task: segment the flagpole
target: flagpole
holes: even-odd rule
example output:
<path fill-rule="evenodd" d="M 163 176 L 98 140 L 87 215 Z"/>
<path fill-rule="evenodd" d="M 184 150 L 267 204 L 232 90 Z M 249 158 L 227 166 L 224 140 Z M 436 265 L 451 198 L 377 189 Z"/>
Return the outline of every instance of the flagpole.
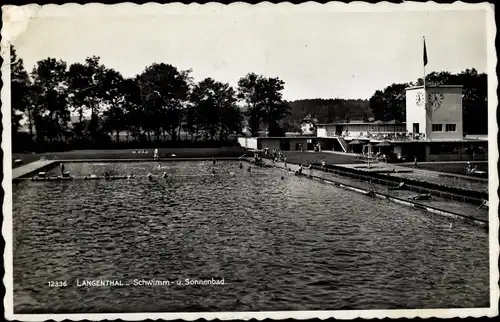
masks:
<path fill-rule="evenodd" d="M 429 115 L 427 103 L 426 81 L 426 75 L 425 68 L 427 61 L 427 57 L 425 41 L 425 36 L 423 36 L 424 53 L 423 72 L 423 81 L 424 101 L 424 105 L 426 116 L 426 121 L 429 117 Z M 429 130 L 427 126 L 426 127 L 425 136 L 426 141 L 428 138 L 428 132 Z"/>
<path fill-rule="evenodd" d="M 425 67 L 426 65 L 424 61 L 423 68 L 423 81 L 424 91 L 425 93 L 426 85 L 426 78 Z M 423 36 L 424 50 L 424 56 L 425 54 L 425 50 L 426 52 L 425 45 L 425 36 Z"/>

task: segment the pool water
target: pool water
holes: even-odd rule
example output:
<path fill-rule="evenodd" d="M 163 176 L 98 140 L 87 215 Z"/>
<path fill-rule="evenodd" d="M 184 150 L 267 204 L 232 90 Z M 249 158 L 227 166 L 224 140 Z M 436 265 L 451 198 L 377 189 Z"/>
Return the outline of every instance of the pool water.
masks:
<path fill-rule="evenodd" d="M 193 162 L 163 163 L 74 163 L 65 165 L 74 177 L 107 172 L 118 175 L 135 174 L 140 176 L 133 180 L 45 182 L 25 181 L 13 186 L 14 268 L 14 304 L 16 313 L 71 312 L 235 311 L 377 309 L 478 307 L 489 307 L 489 274 L 488 233 L 482 229 L 383 200 L 379 200 L 302 177 L 289 176 L 280 170 L 255 168 L 248 172 L 246 162 L 241 170 L 238 162 Z M 78 286 L 79 281 L 86 279 L 111 279 L 131 282 L 135 279 L 182 280 L 188 279 L 224 279 L 225 285 L 188 285 L 101 287 Z M 147 180 L 146 173 L 159 175 L 165 171 L 170 175 L 167 179 Z M 50 281 L 67 281 L 68 287 L 52 288 L 46 284 Z M 217 176 L 210 176 L 215 167 Z"/>

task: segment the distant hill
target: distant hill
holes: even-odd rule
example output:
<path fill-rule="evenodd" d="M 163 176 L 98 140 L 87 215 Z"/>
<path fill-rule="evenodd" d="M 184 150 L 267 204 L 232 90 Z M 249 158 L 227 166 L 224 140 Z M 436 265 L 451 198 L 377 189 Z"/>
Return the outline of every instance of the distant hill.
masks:
<path fill-rule="evenodd" d="M 291 114 L 284 120 L 295 124 L 304 118 L 304 117 L 309 116 L 314 119 L 317 119 L 319 123 L 326 123 L 338 121 L 353 120 L 362 120 L 372 116 L 368 100 L 340 99 L 302 99 L 288 102 L 291 107 Z"/>

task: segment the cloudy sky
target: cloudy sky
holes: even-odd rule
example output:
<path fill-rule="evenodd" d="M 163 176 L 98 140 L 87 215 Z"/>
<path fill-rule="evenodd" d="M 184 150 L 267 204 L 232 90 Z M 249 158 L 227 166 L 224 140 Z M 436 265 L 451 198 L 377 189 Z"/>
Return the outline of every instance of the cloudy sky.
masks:
<path fill-rule="evenodd" d="M 12 42 L 29 72 L 40 59 L 52 57 L 64 60 L 69 63 L 82 62 L 87 56 L 98 55 L 106 66 L 116 69 L 128 77 L 140 73 L 146 66 L 155 62 L 169 63 L 182 69 L 192 68 L 195 80 L 211 77 L 235 86 L 239 78 L 250 72 L 281 78 L 286 83 L 284 97 L 288 100 L 304 98 L 369 98 L 375 91 L 396 82 L 410 82 L 423 75 L 422 50 L 425 35 L 429 61 L 426 72 L 446 70 L 455 73 L 473 67 L 482 72 L 486 71 L 487 54 L 486 41 L 486 11 L 480 9 L 463 11 L 392 11 L 336 12 L 316 6 L 310 11 L 275 7 L 271 10 L 253 6 L 227 8 L 198 6 L 183 9 L 164 7 L 136 7 L 132 10 L 117 10 L 110 7 L 90 7 L 80 6 L 69 8 L 50 6 L 35 11 Z"/>

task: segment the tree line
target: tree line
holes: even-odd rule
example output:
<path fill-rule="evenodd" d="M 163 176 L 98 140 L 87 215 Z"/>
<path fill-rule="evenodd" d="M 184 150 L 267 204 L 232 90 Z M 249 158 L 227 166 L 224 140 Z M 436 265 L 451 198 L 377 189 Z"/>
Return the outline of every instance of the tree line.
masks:
<path fill-rule="evenodd" d="M 191 76 L 192 70 L 181 70 L 169 64 L 155 63 L 147 67 L 138 75 L 128 78 L 102 64 L 99 57 L 89 57 L 82 63 L 68 64 L 61 60 L 50 58 L 39 61 L 30 73 L 25 70 L 22 59 L 18 58 L 12 46 L 11 51 L 11 116 L 13 151 L 24 151 L 93 148 L 163 146 L 218 146 L 236 144 L 234 138 L 241 133 L 245 125 L 254 137 L 262 130 L 267 130 L 269 136 L 282 136 L 288 131 L 300 131 L 300 121 L 308 115 L 319 123 L 344 122 L 359 120 L 405 121 L 405 88 L 414 85 L 423 85 L 423 80 L 419 78 L 416 82 L 392 84 L 383 90 L 377 90 L 369 100 L 353 99 L 310 99 L 291 101 L 283 101 L 284 80 L 250 73 L 239 79 L 236 88 L 208 77 L 196 84 Z M 463 85 L 464 133 L 487 134 L 487 77 L 472 68 L 460 73 L 434 72 L 425 76 L 428 85 Z M 21 131 L 21 119 L 26 123 L 29 132 Z M 183 140 L 180 132 L 186 133 Z M 120 138 L 125 132 L 125 139 Z"/>
<path fill-rule="evenodd" d="M 307 116 L 317 120 L 320 123 L 343 122 L 348 122 L 351 120 L 363 120 L 367 121 L 372 115 L 368 100 L 356 99 L 340 99 L 305 99 L 287 102 L 289 103 L 291 109 L 289 115 L 285 116 L 284 120 L 284 124 L 296 129 L 295 125 L 299 125 L 300 121 Z"/>
<path fill-rule="evenodd" d="M 289 113 L 290 107 L 283 99 L 284 82 L 278 78 L 270 78 L 250 73 L 240 79 L 236 90 L 228 84 L 208 78 L 196 83 L 191 76 L 192 70 L 181 70 L 169 64 L 155 63 L 145 68 L 143 72 L 131 78 L 124 77 L 117 71 L 102 64 L 99 57 L 88 57 L 84 63 L 74 63 L 70 65 L 63 61 L 50 58 L 39 61 L 30 74 L 25 70 L 22 59 L 17 57 L 15 49 L 11 47 L 11 93 L 13 150 L 34 150 L 92 148 L 160 145 L 165 146 L 219 146 L 234 143 L 234 136 L 241 133 L 246 119 L 252 135 L 257 135 L 262 124 L 269 128 L 269 135 L 284 135 L 281 119 Z M 21 131 L 21 122 L 24 118 L 28 128 L 28 133 Z M 120 142 L 120 133 L 126 133 L 125 142 Z M 182 130 L 188 138 L 181 141 L 180 134 Z M 78 115 L 76 122 L 71 122 L 72 115 Z M 244 110 L 238 105 L 245 104 Z"/>

